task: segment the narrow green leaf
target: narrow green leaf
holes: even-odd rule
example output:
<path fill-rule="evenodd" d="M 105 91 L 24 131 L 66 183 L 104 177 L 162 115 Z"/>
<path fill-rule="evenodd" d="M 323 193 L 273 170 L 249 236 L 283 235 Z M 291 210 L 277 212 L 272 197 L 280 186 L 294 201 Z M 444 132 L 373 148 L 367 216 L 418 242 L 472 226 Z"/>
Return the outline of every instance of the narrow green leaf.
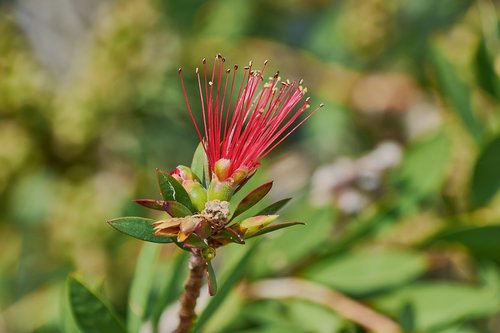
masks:
<path fill-rule="evenodd" d="M 163 170 L 157 169 L 157 174 L 160 191 L 164 200 L 169 201 L 177 201 L 185 206 L 192 212 L 196 211 L 195 210 L 190 199 L 188 194 L 181 184 L 167 172 Z"/>
<path fill-rule="evenodd" d="M 275 214 L 293 198 L 287 198 L 278 201 L 270 205 L 262 210 L 258 213 L 255 215 L 271 215 Z"/>
<path fill-rule="evenodd" d="M 111 226 L 117 230 L 123 233 L 138 239 L 145 241 L 157 243 L 170 243 L 174 240 L 170 237 L 158 236 L 154 236 L 154 228 L 153 226 L 154 220 L 140 217 L 122 217 L 107 221 Z"/>
<path fill-rule="evenodd" d="M 274 231 L 296 225 L 305 225 L 305 223 L 301 222 L 285 222 L 283 223 L 279 223 L 271 225 L 268 226 L 263 228 L 252 235 L 246 238 L 247 239 L 248 239 L 265 234 Z"/>
<path fill-rule="evenodd" d="M 78 279 L 71 275 L 68 279 L 68 287 L 71 307 L 76 323 L 84 333 L 100 333 L 104 332 L 109 333 L 125 333 L 126 330 L 123 324 L 114 313 L 110 307 L 106 305 L 103 301 Z"/>
<path fill-rule="evenodd" d="M 180 203 L 176 201 L 163 201 L 162 204 L 163 208 L 167 213 L 173 217 L 183 217 L 191 215 L 192 213 L 187 207 Z"/>
<path fill-rule="evenodd" d="M 191 165 L 191 169 L 194 174 L 200 179 L 202 184 L 205 184 L 205 187 L 208 187 L 208 183 L 210 182 L 210 176 L 208 160 L 202 144 L 200 142 L 194 153 Z"/>
<path fill-rule="evenodd" d="M 436 236 L 431 241 L 430 239 L 429 244 L 441 243 L 459 244 L 467 248 L 473 256 L 477 259 L 500 262 L 500 224 L 496 224 L 492 225 L 468 227 L 463 227 L 453 230 L 448 230 Z"/>
<path fill-rule="evenodd" d="M 170 201 L 157 200 L 143 199 L 133 201 L 147 208 L 158 210 L 166 212 L 173 217 L 183 217 L 191 215 L 192 213 L 186 206 L 177 201 L 170 200 Z"/>
<path fill-rule="evenodd" d="M 434 47 L 431 50 L 431 63 L 436 76 L 438 87 L 444 96 L 446 101 L 461 119 L 464 126 L 475 139 L 479 139 L 482 133 L 483 128 L 477 119 L 472 108 L 470 88 L 464 83 L 462 81 L 456 73 L 453 67 L 443 55 L 438 48 Z"/>
<path fill-rule="evenodd" d="M 189 250 L 189 247 L 192 247 L 205 248 L 209 246 L 206 241 L 200 238 L 197 234 L 193 233 L 191 233 L 188 238 L 178 245 L 185 250 Z"/>
<path fill-rule="evenodd" d="M 428 281 L 423 281 L 406 285 L 404 288 L 397 289 L 376 299 L 372 300 L 373 305 L 389 315 L 396 316 L 404 304 L 410 303 L 414 306 L 415 320 L 415 332 L 442 332 L 441 329 L 451 324 L 462 321 L 466 318 L 469 320 L 486 317 L 498 312 L 500 308 L 500 302 L 498 297 L 493 296 L 499 291 L 477 286 L 471 284 L 459 283 L 451 281 L 434 282 Z"/>
<path fill-rule="evenodd" d="M 272 181 L 262 185 L 251 191 L 248 195 L 243 198 L 236 208 L 231 220 L 252 207 L 262 199 L 271 190 L 273 182 Z"/>
<path fill-rule="evenodd" d="M 245 244 L 245 242 L 241 235 L 234 230 L 230 228 L 226 228 L 222 230 L 217 234 L 217 237 L 221 237 L 232 242 L 239 244 Z"/>
<path fill-rule="evenodd" d="M 82 333 L 76 322 L 74 318 L 70 300 L 69 293 L 69 283 L 65 283 L 64 289 L 61 302 L 62 306 L 62 310 L 60 313 L 60 324 L 61 330 L 65 333 Z"/>
<path fill-rule="evenodd" d="M 187 267 L 189 258 L 192 252 L 182 251 L 177 256 L 169 269 L 171 274 L 159 298 L 154 304 L 151 317 L 154 328 L 157 328 L 160 319 L 164 309 L 171 303 L 178 298 L 182 290 L 182 284 L 187 273 Z"/>
<path fill-rule="evenodd" d="M 500 135 L 484 147 L 479 156 L 476 162 L 473 173 L 470 191 L 470 200 L 472 208 L 478 208 L 485 205 L 497 194 L 500 189 Z"/>
<path fill-rule="evenodd" d="M 410 333 L 415 331 L 415 311 L 414 306 L 410 303 L 405 303 L 400 311 L 398 316 L 399 320 L 398 321 L 401 325 L 404 332 L 405 333 Z"/>
<path fill-rule="evenodd" d="M 160 246 L 157 244 L 149 243 L 145 243 L 142 248 L 137 261 L 134 277 L 131 285 L 128 303 L 127 329 L 128 333 L 134 333 L 139 332 L 140 327 L 145 318 L 145 311 L 147 304 L 149 294 L 152 284 L 158 256 L 160 252 Z"/>
<path fill-rule="evenodd" d="M 163 211 L 164 211 L 163 204 L 164 201 L 160 200 L 143 199 L 140 199 L 136 200 L 132 200 L 135 202 L 147 208 Z"/>
<path fill-rule="evenodd" d="M 441 131 L 431 134 L 410 145 L 406 152 L 402 163 L 396 172 L 396 177 L 399 184 L 403 186 L 407 195 L 406 198 L 415 197 L 419 199 L 423 199 L 427 197 L 436 195 L 445 180 L 450 159 L 451 149 L 451 140 L 446 132 Z"/>
<path fill-rule="evenodd" d="M 216 277 L 211 261 L 209 261 L 207 262 L 208 270 L 207 268 L 208 286 L 210 296 L 212 296 L 216 295 L 217 291 L 217 284 Z"/>
<path fill-rule="evenodd" d="M 224 279 L 218 292 L 210 301 L 197 320 L 192 331 L 198 333 L 202 332 L 204 326 L 221 305 L 235 284 L 241 280 L 245 272 L 250 260 L 251 260 L 259 243 L 257 242 L 252 245 L 247 252 L 244 253 L 240 260 L 239 259 L 229 272 L 228 278 Z"/>
<path fill-rule="evenodd" d="M 500 77 L 496 74 L 495 65 L 495 57 L 489 52 L 485 38 L 482 38 L 479 44 L 476 52 L 474 61 L 475 65 L 474 67 L 475 71 L 476 79 L 479 86 L 493 97 L 500 101 Z"/>
<path fill-rule="evenodd" d="M 304 277 L 350 294 L 363 295 L 401 285 L 417 278 L 427 271 L 428 265 L 425 256 L 417 252 L 405 250 L 383 250 L 379 251 L 367 250 L 359 250 L 357 251 L 338 256 L 334 260 L 330 257 L 315 263 L 304 272 Z"/>

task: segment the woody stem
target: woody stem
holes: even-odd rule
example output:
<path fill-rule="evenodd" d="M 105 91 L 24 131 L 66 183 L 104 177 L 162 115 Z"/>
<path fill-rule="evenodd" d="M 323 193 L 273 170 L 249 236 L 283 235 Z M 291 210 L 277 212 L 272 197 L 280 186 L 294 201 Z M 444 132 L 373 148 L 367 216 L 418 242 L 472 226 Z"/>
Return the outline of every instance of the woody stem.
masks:
<path fill-rule="evenodd" d="M 203 276 L 206 270 L 206 261 L 203 259 L 199 250 L 194 250 L 189 262 L 189 275 L 184 287 L 184 292 L 180 300 L 179 325 L 173 333 L 189 333 L 196 315 L 195 310 L 196 303 L 199 296 L 202 283 Z"/>

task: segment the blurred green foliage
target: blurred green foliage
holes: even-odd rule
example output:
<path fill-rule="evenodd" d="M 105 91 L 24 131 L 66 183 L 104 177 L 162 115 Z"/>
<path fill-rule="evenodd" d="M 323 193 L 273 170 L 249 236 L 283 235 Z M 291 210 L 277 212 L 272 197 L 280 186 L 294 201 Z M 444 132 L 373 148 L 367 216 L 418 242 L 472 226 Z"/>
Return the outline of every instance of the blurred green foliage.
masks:
<path fill-rule="evenodd" d="M 164 330 L 176 315 L 169 308 L 180 293 L 186 270 L 186 256 L 174 245 L 145 244 L 113 231 L 104 221 L 117 216 L 156 216 L 130 201 L 156 192 L 155 167 L 167 170 L 189 162 L 198 142 L 187 115 L 176 71 L 182 65 L 192 101 L 196 99 L 195 75 L 188 75 L 202 60 L 221 52 L 230 63 L 270 61 L 271 70 L 279 69 L 284 78 L 304 78 L 314 100 L 326 106 L 267 160 L 247 187 L 251 189 L 272 179 L 276 180 L 270 199 L 294 198 L 286 207 L 283 220 L 307 222 L 252 245 L 231 245 L 221 251 L 214 264 L 220 278 L 218 295 L 207 303 L 196 330 L 200 332 L 363 332 L 367 329 L 331 309 L 299 299 L 254 299 L 245 288 L 267 278 L 294 277 L 324 285 L 398 323 L 404 332 L 455 333 L 500 332 L 500 55 L 500 4 L 494 0 L 399 1 L 395 0 L 234 1 L 224 0 L 88 1 L 88 8 L 75 1 L 38 7 L 29 1 L 0 1 L 0 231 L 3 253 L 0 262 L 0 332 L 94 332 L 95 322 L 106 331 L 150 332 L 148 328 Z M 389 140 L 402 148 L 402 160 L 393 169 L 375 174 L 376 187 L 372 173 L 356 179 L 350 186 L 366 203 L 347 210 L 342 195 L 333 184 L 321 205 L 313 200 L 318 189 L 309 179 L 323 166 L 358 157 L 363 164 L 379 143 Z M 341 182 L 343 175 L 332 173 L 323 183 Z M 78 30 L 64 19 L 78 16 Z M 251 209 L 257 212 L 273 201 L 263 201 Z M 69 273 L 77 271 L 80 277 L 65 282 Z M 69 301 L 80 306 L 70 312 Z M 246 193 L 241 192 L 233 202 L 238 202 Z"/>

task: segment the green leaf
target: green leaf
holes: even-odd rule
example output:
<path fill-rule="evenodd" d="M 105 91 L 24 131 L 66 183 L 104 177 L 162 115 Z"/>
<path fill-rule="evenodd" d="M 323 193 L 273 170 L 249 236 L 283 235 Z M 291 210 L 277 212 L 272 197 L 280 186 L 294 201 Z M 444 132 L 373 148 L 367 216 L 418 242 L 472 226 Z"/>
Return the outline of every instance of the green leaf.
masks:
<path fill-rule="evenodd" d="M 180 203 L 176 201 L 165 201 L 163 202 L 162 203 L 163 209 L 170 215 L 174 217 L 184 217 L 192 215 L 192 213 L 187 207 Z"/>
<path fill-rule="evenodd" d="M 263 228 L 252 235 L 246 238 L 247 239 L 248 239 L 265 234 L 274 231 L 296 225 L 305 225 L 305 223 L 301 222 L 284 222 L 282 223 L 277 223 Z"/>
<path fill-rule="evenodd" d="M 60 320 L 60 324 L 61 330 L 65 333 L 82 333 L 78 326 L 74 318 L 71 306 L 70 298 L 69 293 L 69 283 L 66 283 L 64 289 L 61 302 L 62 306 L 61 316 Z"/>
<path fill-rule="evenodd" d="M 155 221 L 151 219 L 139 217 L 122 217 L 107 221 L 111 226 L 117 230 L 123 233 L 138 239 L 150 242 L 159 243 L 170 243 L 174 240 L 170 237 L 158 236 L 154 236 L 154 228 L 153 224 Z"/>
<path fill-rule="evenodd" d="M 497 194 L 500 189 L 500 136 L 498 136 L 483 148 L 475 164 L 472 179 L 470 193 L 470 201 L 473 208 L 478 208 L 485 205 Z"/>
<path fill-rule="evenodd" d="M 147 208 L 157 210 L 164 211 L 163 204 L 165 201 L 159 200 L 143 199 L 140 199 L 136 200 L 132 200 L 135 202 Z"/>
<path fill-rule="evenodd" d="M 404 304 L 398 316 L 399 320 L 398 321 L 400 324 L 402 328 L 405 333 L 410 333 L 415 331 L 415 312 L 414 308 L 411 303 L 407 303 L 405 304 Z"/>
<path fill-rule="evenodd" d="M 199 143 L 194 153 L 191 165 L 191 169 L 194 174 L 199 178 L 202 184 L 205 184 L 206 189 L 210 181 L 210 173 L 208 161 L 205 151 L 203 147 L 202 143 Z"/>
<path fill-rule="evenodd" d="M 306 227 L 291 228 L 282 233 L 276 233 L 272 239 L 263 243 L 257 255 L 260 259 L 252 265 L 252 279 L 264 277 L 271 275 L 277 274 L 281 271 L 286 270 L 312 255 L 318 255 L 324 250 L 326 245 L 331 243 L 332 230 L 334 226 L 333 208 L 329 207 L 318 209 L 311 207 L 304 198 L 304 200 L 297 200 L 300 204 L 287 211 L 286 216 L 304 220 L 308 223 Z"/>
<path fill-rule="evenodd" d="M 246 196 L 242 199 L 236 208 L 231 220 L 252 207 L 262 199 L 270 190 L 272 186 L 273 182 L 271 181 L 260 186 L 252 191 Z"/>
<path fill-rule="evenodd" d="M 467 327 L 466 328 L 464 324 L 459 324 L 458 326 L 448 327 L 444 329 L 433 330 L 432 333 L 480 333 L 480 332 Z"/>
<path fill-rule="evenodd" d="M 271 215 L 275 214 L 285 205 L 291 200 L 291 198 L 287 198 L 278 201 L 272 204 L 265 208 L 255 215 Z"/>
<path fill-rule="evenodd" d="M 485 38 L 483 37 L 480 42 L 477 49 L 475 56 L 474 62 L 475 62 L 474 66 L 476 78 L 479 86 L 493 97 L 500 101 L 500 81 L 495 69 L 494 60 L 495 62 L 495 57 L 489 52 Z"/>
<path fill-rule="evenodd" d="M 476 227 L 467 227 L 452 231 L 447 231 L 437 236 L 429 242 L 438 244 L 443 243 L 456 243 L 463 245 L 470 251 L 473 256 L 480 259 L 500 261 L 500 225 L 492 225 Z"/>
<path fill-rule="evenodd" d="M 193 333 L 197 333 L 202 332 L 204 326 L 221 305 L 235 284 L 241 280 L 245 272 L 249 262 L 252 258 L 259 243 L 254 243 L 243 255 L 229 271 L 227 278 L 223 279 L 217 295 L 213 296 L 206 307 L 200 315 L 195 324 L 193 329 Z"/>
<path fill-rule="evenodd" d="M 444 96 L 446 101 L 456 113 L 462 121 L 463 124 L 474 139 L 479 139 L 482 133 L 483 129 L 481 125 L 478 121 L 472 109 L 471 94 L 469 87 L 464 83 L 462 81 L 456 73 L 453 67 L 437 47 L 432 47 L 430 56 L 431 64 L 436 75 L 437 82 L 439 89 Z"/>
<path fill-rule="evenodd" d="M 332 260 L 331 258 L 318 262 L 310 268 L 304 273 L 307 278 L 350 294 L 361 295 L 400 285 L 417 278 L 425 272 L 427 268 L 427 263 L 424 256 L 415 252 L 397 250 L 385 251 L 368 251 L 364 250 L 346 254 Z"/>
<path fill-rule="evenodd" d="M 145 207 L 166 212 L 173 217 L 183 217 L 187 216 L 192 215 L 192 212 L 185 206 L 179 202 L 171 200 L 172 201 L 155 200 L 145 199 L 133 200 L 135 202 Z"/>
<path fill-rule="evenodd" d="M 330 310 L 320 305 L 297 299 L 298 300 L 289 300 L 285 302 L 287 309 L 288 323 L 295 323 L 296 327 L 304 328 L 304 331 L 308 332 L 323 333 L 329 333 L 341 331 L 342 325 L 340 318 Z"/>
<path fill-rule="evenodd" d="M 125 333 L 126 330 L 123 324 L 114 313 L 103 301 L 78 279 L 71 275 L 68 279 L 68 286 L 71 308 L 76 322 L 80 328 L 85 333 L 100 333 L 104 332 L 109 333 Z"/>
<path fill-rule="evenodd" d="M 428 136 L 411 145 L 406 152 L 402 163 L 396 175 L 398 182 L 404 186 L 406 195 L 416 196 L 420 200 L 427 196 L 436 194 L 445 180 L 446 172 L 450 159 L 450 152 L 451 146 L 449 137 L 443 132 L 439 132 Z"/>
<path fill-rule="evenodd" d="M 407 285 L 407 286 L 388 295 L 375 300 L 375 305 L 392 315 L 397 315 L 403 305 L 409 303 L 414 307 L 415 315 L 415 325 L 416 331 L 423 332 L 427 332 L 464 319 L 464 318 L 471 319 L 485 317 L 499 311 L 500 307 L 500 301 L 489 288 L 479 288 L 464 284 L 447 281 L 445 282 L 424 282 Z"/>
<path fill-rule="evenodd" d="M 195 210 L 190 199 L 188 194 L 181 184 L 167 172 L 163 170 L 157 169 L 157 174 L 160 191 L 164 200 L 167 201 L 177 201 L 185 206 L 192 212 L 196 211 Z"/>
<path fill-rule="evenodd" d="M 242 331 L 245 332 L 261 332 L 260 328 L 265 327 L 264 332 L 275 332 L 270 329 L 281 329 L 286 324 L 289 332 L 337 333 L 341 331 L 344 325 L 339 317 L 329 309 L 323 306 L 299 299 L 285 299 L 283 300 L 261 300 L 247 304 L 241 310 L 236 321 L 241 322 L 248 322 L 253 326 L 258 325 L 260 329 L 256 330 Z"/>
<path fill-rule="evenodd" d="M 221 237 L 222 238 L 231 242 L 233 242 L 239 244 L 245 244 L 245 242 L 241 235 L 234 230 L 230 228 L 226 228 L 222 230 L 217 234 L 217 238 Z"/>
<path fill-rule="evenodd" d="M 191 252 L 181 251 L 175 259 L 173 263 L 167 263 L 168 267 L 169 278 L 160 295 L 154 304 L 151 317 L 153 323 L 153 327 L 157 327 L 162 314 L 167 305 L 171 303 L 180 296 L 182 289 L 182 284 L 187 274 L 187 269 L 186 269 Z"/>
<path fill-rule="evenodd" d="M 211 261 L 209 261 L 207 262 L 208 270 L 207 268 L 208 284 L 209 294 L 212 296 L 216 295 L 217 291 L 217 284 L 216 277 Z"/>
<path fill-rule="evenodd" d="M 154 274 L 156 268 L 155 264 L 158 258 L 160 251 L 160 246 L 157 244 L 149 243 L 145 243 L 142 248 L 137 261 L 134 277 L 131 285 L 128 304 L 127 329 L 128 333 L 132 333 L 139 332 L 140 327 L 145 318 L 145 312 L 148 300 L 149 293 L 153 282 Z"/>

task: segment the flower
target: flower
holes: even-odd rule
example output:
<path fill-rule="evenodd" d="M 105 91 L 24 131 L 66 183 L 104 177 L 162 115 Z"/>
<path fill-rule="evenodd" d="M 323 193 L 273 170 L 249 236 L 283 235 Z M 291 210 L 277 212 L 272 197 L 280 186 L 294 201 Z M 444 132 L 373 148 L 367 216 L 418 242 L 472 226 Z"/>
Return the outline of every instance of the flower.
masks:
<path fill-rule="evenodd" d="M 203 122 L 203 126 L 198 125 L 190 105 L 186 91 L 181 68 L 179 72 L 184 96 L 188 112 L 207 156 L 208 162 L 213 174 L 222 182 L 231 179 L 234 187 L 240 184 L 253 173 L 258 166 L 260 161 L 290 135 L 320 108 L 323 104 L 308 113 L 310 97 L 304 99 L 307 89 L 302 86 L 302 81 L 281 81 L 278 72 L 265 82 L 264 73 L 267 60 L 261 70 L 252 69 L 252 61 L 244 69 L 243 77 L 238 88 L 236 81 L 238 65 L 234 65 L 234 70 L 231 76 L 231 69 L 225 69 L 225 59 L 219 53 L 214 60 L 211 75 L 207 77 L 206 59 L 203 59 L 202 75 L 197 67 L 196 72 Z M 300 116 L 305 113 L 306 117 L 301 120 Z"/>
<path fill-rule="evenodd" d="M 134 200 L 140 205 L 167 213 L 168 217 L 157 221 L 138 217 L 124 217 L 108 221 L 114 228 L 133 237 L 150 242 L 167 243 L 175 242 L 180 248 L 193 252 L 193 258 L 200 258 L 201 270 L 206 270 L 209 276 L 209 291 L 212 296 L 216 291 L 215 277 L 210 261 L 215 257 L 216 249 L 230 243 L 244 244 L 245 240 L 284 228 L 302 224 L 302 222 L 289 222 L 273 223 L 279 217 L 276 213 L 291 199 L 286 198 L 267 206 L 255 215 L 244 218 L 240 216 L 256 205 L 271 190 L 272 182 L 266 183 L 252 190 L 231 210 L 229 202 L 234 192 L 245 183 L 255 171 L 261 160 L 316 112 L 323 104 L 308 113 L 310 98 L 304 98 L 307 90 L 302 87 L 302 82 L 281 82 L 278 73 L 265 82 L 263 76 L 267 61 L 261 70 L 253 70 L 251 62 L 244 70 L 243 78 L 238 89 L 236 83 L 237 65 L 232 73 L 224 68 L 225 60 L 220 54 L 215 57 L 210 80 L 207 76 L 206 60 L 203 61 L 203 85 L 200 70 L 196 70 L 203 122 L 203 135 L 196 121 L 189 103 L 181 70 L 179 70 L 183 92 L 189 114 L 203 147 L 196 150 L 191 167 L 180 165 L 171 172 L 157 169 L 158 183 L 163 200 L 147 199 Z"/>

